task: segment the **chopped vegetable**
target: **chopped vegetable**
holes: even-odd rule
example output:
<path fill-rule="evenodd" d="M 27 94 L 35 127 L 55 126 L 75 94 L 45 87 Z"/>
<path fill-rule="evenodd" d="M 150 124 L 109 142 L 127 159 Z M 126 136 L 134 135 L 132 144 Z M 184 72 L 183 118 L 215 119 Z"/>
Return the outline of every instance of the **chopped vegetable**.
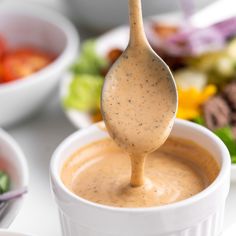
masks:
<path fill-rule="evenodd" d="M 4 54 L 6 50 L 6 42 L 4 38 L 0 35 L 0 57 L 1 59 Z"/>
<path fill-rule="evenodd" d="M 107 65 L 107 61 L 103 58 L 97 55 L 96 50 L 96 45 L 95 41 L 91 40 L 88 40 L 83 44 L 81 54 L 78 60 L 72 67 L 72 72 L 75 74 L 82 74 L 99 75 L 102 68 L 103 68 Z"/>
<path fill-rule="evenodd" d="M 97 55 L 95 48 L 96 44 L 92 39 L 84 43 L 80 57 L 76 63 L 72 67 L 72 71 L 74 75 L 70 84 L 67 96 L 64 99 L 63 103 L 66 108 L 71 108 L 76 109 L 80 111 L 89 112 L 95 114 L 99 113 L 100 105 L 100 96 L 104 79 L 104 78 L 101 74 L 102 70 L 107 66 L 107 60 L 102 58 Z"/>
<path fill-rule="evenodd" d="M 49 53 L 37 48 L 26 46 L 23 47 L 19 46 L 14 48 L 10 48 L 7 41 L 0 34 L 0 83 L 6 83 L 21 79 L 30 75 L 42 69 L 52 62 L 55 57 Z"/>
<path fill-rule="evenodd" d="M 2 194 L 8 191 L 10 187 L 10 179 L 8 175 L 3 171 L 0 171 L 0 194 Z"/>
<path fill-rule="evenodd" d="M 205 121 L 203 117 L 201 116 L 197 116 L 199 117 L 194 118 L 192 121 L 200 125 L 204 126 L 205 125 Z"/>
<path fill-rule="evenodd" d="M 38 71 L 48 65 L 52 60 L 52 56 L 35 49 L 29 48 L 23 48 L 15 50 L 14 50 L 8 53 L 3 57 L 2 62 L 2 70 L 3 82 L 8 82 L 16 80 L 27 76 L 32 74 L 33 73 Z"/>
<path fill-rule="evenodd" d="M 236 155 L 232 156 L 231 155 L 231 159 L 232 163 L 236 164 Z"/>
<path fill-rule="evenodd" d="M 10 179 L 7 173 L 3 171 L 0 171 L 0 203 L 2 203 L 8 201 L 13 200 L 20 197 L 24 194 L 27 193 L 27 187 L 23 187 L 15 190 L 10 190 Z M 2 204 L 0 207 L 1 208 Z"/>
<path fill-rule="evenodd" d="M 229 43 L 226 48 L 227 54 L 231 57 L 235 64 L 236 62 L 236 39 L 234 39 L 236 38 L 232 39 Z"/>
<path fill-rule="evenodd" d="M 215 94 L 217 90 L 216 86 L 212 85 L 208 85 L 201 91 L 197 90 L 199 89 L 193 88 L 193 87 L 186 90 L 182 89 L 183 88 L 178 88 L 179 101 L 178 108 L 177 117 L 179 118 L 192 120 L 200 116 L 201 114 L 201 105 L 213 95 Z"/>
<path fill-rule="evenodd" d="M 228 149 L 232 159 L 233 164 L 234 163 L 236 163 L 236 143 L 234 138 L 233 135 L 232 131 L 230 127 L 223 127 L 225 128 L 221 128 L 214 131 L 217 136 L 224 142 Z"/>
<path fill-rule="evenodd" d="M 73 78 L 69 88 L 68 94 L 66 98 L 64 100 L 64 106 L 67 108 L 72 108 L 77 109 L 81 111 L 91 112 L 99 110 L 100 106 L 100 96 L 102 88 L 103 82 L 103 77 L 94 75 L 85 74 L 83 75 L 78 75 Z"/>
<path fill-rule="evenodd" d="M 159 37 L 163 39 L 166 39 L 175 34 L 179 31 L 179 27 L 172 25 L 160 23 L 153 24 L 153 29 L 157 35 Z"/>
<path fill-rule="evenodd" d="M 208 51 L 213 51 L 222 49 L 225 45 L 225 39 L 223 35 L 215 28 L 214 27 L 210 27 L 208 28 L 190 28 L 187 30 L 180 31 L 166 40 L 164 45 L 163 46 L 168 53 L 174 55 L 191 56 L 189 55 L 195 56 L 199 55 L 203 53 L 207 50 Z"/>

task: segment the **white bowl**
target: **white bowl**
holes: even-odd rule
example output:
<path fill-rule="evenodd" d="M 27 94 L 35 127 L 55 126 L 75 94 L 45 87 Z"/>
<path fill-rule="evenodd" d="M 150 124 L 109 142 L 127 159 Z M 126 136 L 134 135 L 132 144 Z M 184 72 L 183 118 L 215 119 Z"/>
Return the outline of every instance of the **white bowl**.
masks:
<path fill-rule="evenodd" d="M 26 234 L 13 232 L 6 230 L 0 230 L 0 236 L 31 236 L 28 234 Z"/>
<path fill-rule="evenodd" d="M 5 0 L 0 7 L 0 33 L 5 37 L 11 46 L 24 45 L 32 45 L 40 47 L 55 53 L 59 56 L 49 65 L 38 72 L 31 75 L 26 78 L 5 84 L 0 84 L 0 126 L 7 126 L 15 123 L 30 115 L 39 109 L 42 105 L 46 103 L 52 91 L 56 86 L 62 73 L 63 73 L 76 58 L 78 50 L 79 39 L 75 28 L 67 19 L 52 11 L 36 5 L 32 6 L 28 4 L 21 3 L 9 3 Z"/>
<path fill-rule="evenodd" d="M 4 131 L 0 128 L 0 162 L 1 170 L 5 170 L 9 174 L 11 181 L 11 190 L 22 188 L 28 186 L 28 170 L 26 160 L 24 155 L 17 143 Z M 24 201 L 24 196 L 10 202 L 5 211 L 3 219 L 0 219 L 0 228 L 7 228 L 12 222 L 17 215 Z M 4 164 L 2 167 L 2 162 Z"/>
<path fill-rule="evenodd" d="M 68 190 L 61 181 L 60 175 L 62 167 L 65 162 L 76 150 L 89 143 L 99 140 L 108 136 L 107 132 L 99 128 L 101 124 L 92 126 L 77 132 L 66 139 L 56 150 L 53 155 L 50 168 L 51 180 L 51 185 L 59 211 L 63 234 L 65 236 L 73 236 L 77 235 L 90 236 L 109 236 L 114 235 L 131 236 L 131 235 L 140 236 L 219 236 L 222 231 L 225 201 L 229 191 L 230 179 L 230 158 L 228 150 L 220 139 L 207 129 L 194 123 L 176 119 L 171 135 L 191 140 L 197 143 L 210 152 L 220 165 L 220 172 L 217 178 L 211 185 L 201 192 L 190 198 L 179 202 L 164 206 L 148 208 L 120 208 L 101 205 L 83 199 Z"/>

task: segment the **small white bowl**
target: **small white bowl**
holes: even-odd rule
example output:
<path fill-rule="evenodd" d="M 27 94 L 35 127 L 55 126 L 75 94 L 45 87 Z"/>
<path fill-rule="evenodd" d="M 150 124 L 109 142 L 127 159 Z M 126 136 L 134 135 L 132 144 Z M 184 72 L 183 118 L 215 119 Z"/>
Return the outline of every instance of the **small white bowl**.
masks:
<path fill-rule="evenodd" d="M 64 185 L 61 180 L 61 169 L 66 160 L 77 150 L 85 145 L 109 136 L 108 134 L 96 124 L 87 128 L 77 132 L 69 137 L 57 148 L 52 157 L 50 170 L 51 178 L 51 185 L 59 211 L 63 234 L 65 236 L 83 235 L 84 236 L 109 236 L 114 235 L 131 236 L 131 235 L 140 236 L 219 236 L 222 231 L 224 214 L 225 202 L 229 191 L 230 181 L 230 157 L 227 148 L 219 138 L 207 129 L 191 122 L 176 119 L 171 135 L 182 138 L 194 141 L 210 152 L 220 165 L 220 173 L 214 182 L 203 191 L 188 199 L 175 203 L 159 207 L 145 208 L 120 208 L 101 205 L 86 200 L 69 191 Z"/>
<path fill-rule="evenodd" d="M 31 236 L 28 234 L 18 233 L 6 230 L 0 230 L 0 236 Z"/>
<path fill-rule="evenodd" d="M 10 136 L 4 131 L 0 128 L 0 170 L 4 170 L 9 174 L 11 182 L 11 190 L 16 190 L 20 188 L 27 187 L 28 185 L 28 169 L 25 157 L 23 153 L 18 145 L 11 136 Z M 22 205 L 24 200 L 24 196 L 10 202 L 4 212 L 4 217 L 0 221 L 0 228 L 7 228 L 12 222 L 17 215 Z"/>
<path fill-rule="evenodd" d="M 69 66 L 75 59 L 78 53 L 79 39 L 75 27 L 64 17 L 48 9 L 46 9 L 40 6 L 21 3 L 11 3 L 4 1 L 0 7 L 0 33 L 5 37 L 10 46 L 31 45 L 48 50 L 59 56 L 49 65 L 43 69 L 25 78 L 6 84 L 0 84 L 0 126 L 6 126 L 11 125 L 27 117 L 40 108 L 43 104 L 47 103 L 49 96 L 58 83 L 60 76 Z"/>

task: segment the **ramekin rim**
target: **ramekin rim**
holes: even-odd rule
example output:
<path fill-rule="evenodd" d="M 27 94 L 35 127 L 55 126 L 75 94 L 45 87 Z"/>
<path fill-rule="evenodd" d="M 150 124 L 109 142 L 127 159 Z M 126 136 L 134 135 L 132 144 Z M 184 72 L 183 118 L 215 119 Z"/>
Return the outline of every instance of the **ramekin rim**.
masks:
<path fill-rule="evenodd" d="M 0 233 L 6 233 L 8 236 L 8 234 L 12 236 L 31 236 L 31 234 L 27 234 L 19 232 L 13 231 L 6 229 L 0 229 Z"/>

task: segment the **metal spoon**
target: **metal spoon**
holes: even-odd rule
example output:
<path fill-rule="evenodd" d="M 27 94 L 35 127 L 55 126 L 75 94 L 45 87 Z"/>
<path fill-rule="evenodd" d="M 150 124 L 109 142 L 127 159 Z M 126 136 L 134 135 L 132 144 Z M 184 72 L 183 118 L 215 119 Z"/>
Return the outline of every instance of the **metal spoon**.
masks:
<path fill-rule="evenodd" d="M 130 28 L 130 39 L 128 47 L 117 61 L 112 67 L 106 76 L 102 92 L 101 109 L 106 126 L 111 136 L 117 143 L 121 147 L 126 150 L 132 155 L 146 155 L 160 147 L 169 135 L 173 124 L 177 108 L 177 93 L 174 80 L 169 68 L 161 58 L 153 51 L 146 38 L 143 26 L 141 4 L 141 0 L 129 0 Z"/>

